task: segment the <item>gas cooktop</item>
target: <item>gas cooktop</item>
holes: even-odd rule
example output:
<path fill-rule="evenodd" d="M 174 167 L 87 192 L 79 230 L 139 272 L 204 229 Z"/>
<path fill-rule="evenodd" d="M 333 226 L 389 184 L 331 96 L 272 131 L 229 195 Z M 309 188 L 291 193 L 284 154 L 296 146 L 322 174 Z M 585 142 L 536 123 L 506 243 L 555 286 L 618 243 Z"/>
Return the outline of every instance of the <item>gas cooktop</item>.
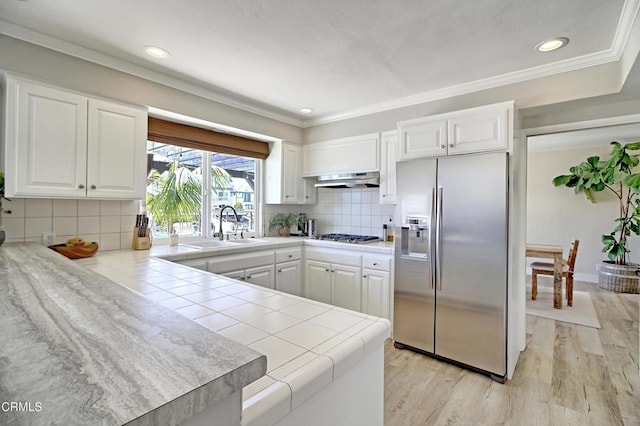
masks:
<path fill-rule="evenodd" d="M 315 238 L 321 240 L 325 240 L 341 242 L 352 243 L 352 244 L 367 243 L 382 241 L 381 237 L 373 236 L 368 236 L 347 234 L 335 233 L 331 233 L 327 234 L 321 234 L 316 236 Z"/>

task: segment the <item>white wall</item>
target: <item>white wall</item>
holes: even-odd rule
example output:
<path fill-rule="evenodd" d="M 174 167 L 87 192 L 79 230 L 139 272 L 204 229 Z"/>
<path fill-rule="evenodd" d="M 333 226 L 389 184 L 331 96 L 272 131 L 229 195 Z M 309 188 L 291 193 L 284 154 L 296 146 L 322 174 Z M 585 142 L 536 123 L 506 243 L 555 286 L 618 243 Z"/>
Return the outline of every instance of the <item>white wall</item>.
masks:
<path fill-rule="evenodd" d="M 569 173 L 569 168 L 580 163 L 590 156 L 599 155 L 601 159 L 608 158 L 610 152 L 609 141 L 604 141 L 602 146 L 553 151 L 535 152 L 528 152 L 527 205 L 527 243 L 558 244 L 563 245 L 565 258 L 568 252 L 570 243 L 574 238 L 580 240 L 576 264 L 576 279 L 597 282 L 597 274 L 596 265 L 607 257 L 602 252 L 601 235 L 610 233 L 615 226 L 614 219 L 619 216 L 617 198 L 611 194 L 603 192 L 596 194 L 597 204 L 593 204 L 582 194 L 574 194 L 573 189 L 553 186 L 552 179 L 556 176 Z M 630 261 L 640 263 L 640 238 L 633 237 L 630 246 L 631 251 Z"/>
<path fill-rule="evenodd" d="M 110 200 L 106 201 L 90 200 L 40 199 L 18 199 L 14 198 L 10 201 L 3 199 L 2 225 L 5 227 L 7 242 L 16 242 L 33 241 L 41 243 L 43 232 L 56 232 L 56 243 L 61 243 L 75 236 L 79 236 L 88 241 L 98 242 L 101 251 L 128 249 L 132 247 L 132 237 L 136 214 L 139 212 L 139 201 L 126 201 Z"/>

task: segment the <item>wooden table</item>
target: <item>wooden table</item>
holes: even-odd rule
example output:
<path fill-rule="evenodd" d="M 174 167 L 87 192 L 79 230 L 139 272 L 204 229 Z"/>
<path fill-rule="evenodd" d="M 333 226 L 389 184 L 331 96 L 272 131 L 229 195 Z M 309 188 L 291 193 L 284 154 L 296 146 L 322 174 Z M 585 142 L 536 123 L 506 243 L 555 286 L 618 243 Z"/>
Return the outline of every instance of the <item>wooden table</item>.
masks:
<path fill-rule="evenodd" d="M 561 245 L 528 244 L 526 244 L 526 257 L 545 258 L 553 258 L 554 268 L 554 308 L 558 309 L 562 309 L 562 280 L 563 260 L 562 255 L 563 249 Z"/>

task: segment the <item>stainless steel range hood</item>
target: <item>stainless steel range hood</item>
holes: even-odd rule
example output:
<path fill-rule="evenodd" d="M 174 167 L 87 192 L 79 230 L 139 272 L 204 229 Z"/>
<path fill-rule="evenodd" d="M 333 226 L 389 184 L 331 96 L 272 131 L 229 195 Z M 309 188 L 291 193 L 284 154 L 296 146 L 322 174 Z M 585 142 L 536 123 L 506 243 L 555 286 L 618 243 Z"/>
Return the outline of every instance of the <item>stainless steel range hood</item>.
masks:
<path fill-rule="evenodd" d="M 380 180 L 379 179 L 379 172 L 364 172 L 360 173 L 350 173 L 330 175 L 318 176 L 315 187 L 335 188 L 373 187 L 379 187 Z"/>

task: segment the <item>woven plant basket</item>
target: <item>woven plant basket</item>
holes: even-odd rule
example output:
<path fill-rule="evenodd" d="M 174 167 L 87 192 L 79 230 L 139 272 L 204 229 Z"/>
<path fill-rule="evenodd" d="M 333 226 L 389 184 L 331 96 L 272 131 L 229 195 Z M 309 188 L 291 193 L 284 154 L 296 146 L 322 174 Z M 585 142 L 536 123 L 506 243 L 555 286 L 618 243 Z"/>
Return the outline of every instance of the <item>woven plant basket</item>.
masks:
<path fill-rule="evenodd" d="M 599 287 L 606 290 L 622 293 L 629 293 L 636 294 L 640 293 L 640 288 L 639 284 L 640 280 L 640 264 L 635 264 L 619 265 L 607 262 L 600 263 L 599 274 Z"/>

